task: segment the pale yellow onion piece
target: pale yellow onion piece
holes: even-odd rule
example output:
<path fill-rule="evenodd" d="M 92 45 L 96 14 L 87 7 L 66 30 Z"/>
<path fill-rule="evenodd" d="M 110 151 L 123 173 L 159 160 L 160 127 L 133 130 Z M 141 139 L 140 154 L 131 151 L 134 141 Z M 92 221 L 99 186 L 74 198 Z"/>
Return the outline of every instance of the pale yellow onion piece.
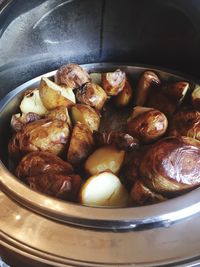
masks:
<path fill-rule="evenodd" d="M 39 89 L 33 89 L 32 91 L 23 97 L 23 98 L 20 105 L 20 109 L 22 113 L 31 113 L 29 112 L 35 113 L 40 115 L 44 115 L 47 111 L 47 110 L 44 106 L 41 100 L 39 93 Z"/>
<path fill-rule="evenodd" d="M 88 158 L 85 163 L 85 171 L 91 175 L 94 175 L 101 172 L 108 170 L 109 170 L 115 174 L 117 174 L 119 171 L 122 165 L 124 159 L 125 153 L 125 151 L 116 149 L 115 147 L 109 146 L 105 146 L 98 149 L 92 154 Z"/>
<path fill-rule="evenodd" d="M 104 172 L 97 175 L 90 177 L 85 183 L 82 187 L 80 193 L 80 200 L 81 204 L 91 206 L 124 207 L 128 206 L 128 197 L 129 199 L 128 193 L 125 188 L 121 183 L 118 177 L 113 174 L 109 172 Z"/>

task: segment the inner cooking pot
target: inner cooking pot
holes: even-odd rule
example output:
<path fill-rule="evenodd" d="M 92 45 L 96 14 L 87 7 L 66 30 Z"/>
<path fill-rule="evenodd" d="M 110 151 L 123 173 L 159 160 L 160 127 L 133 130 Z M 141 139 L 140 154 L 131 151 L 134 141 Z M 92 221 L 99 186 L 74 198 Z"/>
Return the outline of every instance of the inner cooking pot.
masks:
<path fill-rule="evenodd" d="M 62 65 L 72 61 L 83 65 L 88 70 L 100 72 L 107 70 L 114 70 L 119 67 L 123 69 L 137 80 L 140 74 L 147 69 L 154 70 L 164 81 L 175 80 L 187 80 L 195 83 L 199 81 L 181 73 L 186 73 L 194 77 L 198 77 L 200 35 L 199 31 L 200 19 L 200 5 L 198 0 L 174 0 L 164 1 L 154 0 L 150 1 L 146 0 L 45 0 L 24 1 L 18 0 L 2 0 L 0 4 L 0 99 L 0 155 L 2 162 L 0 166 L 0 200 L 2 204 L 0 210 L 0 232 L 4 246 L 24 256 L 58 266 L 95 266 L 108 265 L 161 266 L 165 264 L 180 263 L 199 260 L 199 221 L 200 201 L 198 188 L 188 193 L 161 203 L 143 207 L 107 209 L 103 208 L 87 207 L 54 199 L 31 190 L 19 181 L 8 169 L 7 148 L 9 121 L 20 101 L 23 90 L 38 85 L 40 79 L 40 75 L 50 77 L 54 75 L 56 69 Z M 33 238 L 36 228 L 38 237 Z M 44 232 L 49 228 L 49 233 Z"/>

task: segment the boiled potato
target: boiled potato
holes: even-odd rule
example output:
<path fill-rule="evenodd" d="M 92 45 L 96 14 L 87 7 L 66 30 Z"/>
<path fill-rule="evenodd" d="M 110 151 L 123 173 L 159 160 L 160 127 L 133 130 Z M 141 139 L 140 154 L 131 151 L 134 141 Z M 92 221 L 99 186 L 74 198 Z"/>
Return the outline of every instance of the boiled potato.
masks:
<path fill-rule="evenodd" d="M 119 69 L 117 69 L 117 70 L 113 72 L 103 73 L 102 76 L 102 86 L 108 95 L 113 96 L 117 95 L 123 90 L 125 83 L 126 79 L 126 75 L 125 72 L 124 72 Z"/>
<path fill-rule="evenodd" d="M 60 120 L 66 122 L 67 122 L 71 129 L 72 125 L 71 119 L 69 115 L 68 108 L 65 106 L 60 106 L 56 108 L 49 111 L 48 112 L 45 116 L 45 118 L 47 118 L 53 120 L 55 119 Z"/>
<path fill-rule="evenodd" d="M 86 83 L 84 86 L 78 89 L 76 95 L 77 99 L 80 103 L 88 105 L 97 109 L 97 110 L 101 110 L 105 103 L 108 98 L 106 93 L 105 92 L 102 87 L 94 83 Z"/>
<path fill-rule="evenodd" d="M 93 175 L 97 174 L 104 171 L 109 170 L 115 174 L 117 174 L 122 166 L 125 154 L 125 151 L 114 148 L 116 147 L 110 146 L 106 146 L 99 148 L 89 156 L 85 163 L 85 169 L 88 174 Z"/>
<path fill-rule="evenodd" d="M 67 157 L 68 162 L 69 162 L 73 165 L 77 165 L 82 162 L 89 156 L 92 151 L 94 146 L 94 142 L 92 133 L 88 127 L 88 126 L 82 123 L 78 122 L 77 123 L 73 129 L 71 138 L 68 150 Z"/>
<path fill-rule="evenodd" d="M 123 90 L 114 98 L 114 102 L 116 106 L 120 107 L 124 107 L 124 106 L 128 105 L 132 98 L 133 94 L 133 90 L 130 85 L 130 84 L 127 79 L 126 80 Z"/>
<path fill-rule="evenodd" d="M 75 96 L 73 92 L 72 88 L 65 88 L 58 85 L 47 78 L 45 77 L 44 76 L 41 80 L 39 88 L 39 91 L 40 97 L 44 106 L 49 110 L 53 109 L 59 106 L 65 106 L 69 107 L 75 104 L 76 102 Z"/>
<path fill-rule="evenodd" d="M 93 176 L 88 179 L 82 187 L 80 191 L 80 203 L 84 205 L 91 206 L 97 206 L 118 207 L 126 207 L 128 204 L 128 194 L 125 188 L 121 183 L 118 177 L 113 174 L 109 172 L 103 172 L 101 173 Z"/>
<path fill-rule="evenodd" d="M 88 105 L 80 104 L 75 104 L 71 109 L 71 115 L 73 123 L 77 123 L 78 121 L 82 123 L 87 125 L 92 132 L 98 130 L 100 123 L 100 117 L 98 112 Z"/>
<path fill-rule="evenodd" d="M 40 115 L 44 115 L 47 111 L 46 107 L 44 106 L 42 101 L 41 100 L 39 92 L 39 89 L 32 89 L 34 90 L 29 90 L 25 92 L 24 96 L 20 104 L 20 109 L 22 113 L 35 113 Z"/>

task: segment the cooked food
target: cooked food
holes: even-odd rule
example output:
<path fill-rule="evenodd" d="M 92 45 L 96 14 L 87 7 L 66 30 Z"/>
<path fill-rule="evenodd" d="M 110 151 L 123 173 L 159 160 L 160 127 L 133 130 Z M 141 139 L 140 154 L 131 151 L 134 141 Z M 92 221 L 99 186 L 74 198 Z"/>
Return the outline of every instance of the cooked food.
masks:
<path fill-rule="evenodd" d="M 33 176 L 27 177 L 26 181 L 30 188 L 47 195 L 66 200 L 71 201 L 77 201 L 78 197 L 78 193 L 80 189 L 81 185 L 81 178 L 79 175 L 71 174 L 67 175 L 61 174 L 46 173 L 37 176 Z"/>
<path fill-rule="evenodd" d="M 200 108 L 200 86 L 199 86 L 197 87 L 196 87 L 192 93 L 191 97 L 192 99 L 192 103 L 194 107 L 195 108 L 199 110 Z"/>
<path fill-rule="evenodd" d="M 90 106 L 89 105 L 79 104 L 75 104 L 71 109 L 71 115 L 73 123 L 76 124 L 78 121 L 88 126 L 91 131 L 91 132 L 96 131 L 98 131 L 100 123 L 100 116 L 98 112 Z"/>
<path fill-rule="evenodd" d="M 150 107 L 157 109 L 164 113 L 168 118 L 171 118 L 177 109 L 181 104 L 185 98 L 186 95 L 189 89 L 189 83 L 185 82 L 179 82 L 175 83 L 170 83 L 164 86 L 163 86 L 157 90 L 151 90 L 151 92 L 148 96 L 147 102 L 147 106 Z"/>
<path fill-rule="evenodd" d="M 9 142 L 8 149 L 11 166 L 17 166 L 15 173 L 18 178 L 35 190 L 50 196 L 90 206 L 97 206 L 120 207 L 148 205 L 160 202 L 179 195 L 200 186 L 200 117 L 199 104 L 200 86 L 184 81 L 165 78 L 164 72 L 160 72 L 160 78 L 153 70 L 146 70 L 142 73 L 134 72 L 125 73 L 124 69 L 119 69 L 102 73 L 95 72 L 90 74 L 80 66 L 74 63 L 65 65 L 59 68 L 54 77 L 42 78 L 37 88 L 25 91 L 20 104 L 21 113 L 14 114 L 11 119 L 11 127 L 13 135 Z M 134 90 L 130 84 L 127 75 L 134 75 L 130 78 L 134 83 Z M 192 93 L 192 88 L 196 88 Z"/>
<path fill-rule="evenodd" d="M 77 100 L 81 103 L 84 104 L 88 105 L 95 108 L 95 109 L 100 110 L 102 109 L 108 97 L 107 96 L 107 95 L 101 86 L 97 85 L 98 84 L 88 82 L 83 86 L 78 89 L 76 95 Z"/>
<path fill-rule="evenodd" d="M 41 80 L 39 88 L 39 93 L 43 104 L 47 110 L 49 110 L 62 106 L 70 107 L 76 103 L 75 95 L 74 94 L 72 88 L 65 88 L 60 86 L 53 82 L 49 79 L 45 77 L 44 76 Z"/>
<path fill-rule="evenodd" d="M 49 113 L 45 114 L 45 118 L 48 119 L 53 120 L 57 119 L 55 120 L 60 120 L 64 122 L 68 123 L 68 124 L 71 129 L 72 125 L 71 119 L 69 115 L 68 108 L 65 106 L 60 106 L 58 107 L 53 109 L 47 112 Z"/>
<path fill-rule="evenodd" d="M 188 108 L 186 109 L 181 110 L 174 115 L 172 119 L 171 126 L 168 136 L 184 136 L 191 137 L 200 141 L 200 111 L 193 109 L 190 108 L 189 110 Z"/>
<path fill-rule="evenodd" d="M 154 192 L 144 185 L 141 181 L 137 180 L 134 184 L 131 191 L 130 195 L 129 204 L 131 206 L 140 206 L 152 204 L 158 203 L 164 201 L 168 199 L 160 194 Z"/>
<path fill-rule="evenodd" d="M 24 155 L 30 152 L 36 151 L 40 151 L 49 152 L 58 155 L 62 153 L 68 141 L 70 132 L 68 124 L 65 122 L 58 120 L 41 119 L 37 121 L 30 123 L 24 126 L 21 131 L 17 132 L 11 139 L 8 146 L 9 154 L 10 158 L 20 158 Z"/>
<path fill-rule="evenodd" d="M 88 73 L 80 66 L 77 64 L 72 63 L 70 64 L 64 65 L 60 67 L 56 73 L 55 78 L 55 82 L 60 85 L 64 85 L 70 88 L 78 88 L 85 84 L 85 83 L 90 82 L 90 77 Z"/>
<path fill-rule="evenodd" d="M 24 125 L 25 125 L 31 122 L 36 121 L 42 118 L 41 117 L 39 114 L 31 112 L 28 113 L 21 113 L 23 114 L 18 113 L 13 115 L 12 116 L 10 125 L 13 131 L 16 132 L 21 131 Z"/>
<path fill-rule="evenodd" d="M 92 133 L 87 125 L 79 122 L 77 122 L 73 129 L 72 134 L 69 145 L 67 156 L 67 160 L 73 165 L 77 165 L 81 163 L 90 155 L 94 148 L 94 141 Z"/>
<path fill-rule="evenodd" d="M 18 165 L 15 172 L 16 176 L 23 180 L 28 177 L 30 177 L 45 174 L 61 174 L 65 175 L 72 174 L 73 172 L 73 168 L 70 163 L 67 162 L 62 160 L 62 159 L 55 155 L 51 153 L 47 152 L 35 151 L 37 152 L 32 152 L 23 157 L 19 164 Z"/>
<path fill-rule="evenodd" d="M 145 105 L 150 92 L 150 90 L 154 85 L 159 86 L 160 84 L 161 83 L 159 78 L 154 72 L 150 71 L 145 71 L 141 76 L 138 83 L 137 90 L 136 106 L 143 106 Z"/>
<path fill-rule="evenodd" d="M 133 90 L 128 80 L 126 78 L 125 84 L 121 92 L 114 98 L 114 102 L 116 106 L 120 107 L 124 107 L 128 105 L 132 99 L 133 94 Z"/>
<path fill-rule="evenodd" d="M 168 125 L 168 121 L 166 117 L 163 113 L 158 110 L 144 107 L 136 106 L 134 108 L 130 118 L 128 119 L 127 126 L 127 132 L 136 138 L 143 143 L 150 143 L 158 139 L 164 135 L 167 129 Z"/>
<path fill-rule="evenodd" d="M 125 85 L 126 80 L 126 76 L 125 72 L 124 72 L 119 69 L 113 72 L 103 73 L 102 74 L 102 86 L 106 92 L 108 94 L 106 95 L 113 96 L 118 95 L 123 89 Z"/>
<path fill-rule="evenodd" d="M 22 100 L 20 104 L 20 109 L 22 113 L 35 113 L 39 115 L 44 115 L 47 111 L 47 110 L 42 101 L 40 97 L 39 90 L 39 89 L 35 88 L 37 89 L 30 89 L 25 92 Z"/>
<path fill-rule="evenodd" d="M 139 143 L 137 139 L 126 133 L 113 131 L 108 132 L 104 131 L 102 132 L 94 132 L 94 136 L 95 140 L 98 145 L 98 146 L 113 145 L 115 146 L 119 149 L 129 152 L 135 149 L 139 146 Z"/>
<path fill-rule="evenodd" d="M 186 137 L 169 137 L 159 141 L 152 146 L 144 156 L 140 165 L 140 174 L 142 178 L 145 185 L 152 190 L 160 194 L 171 195 L 184 192 L 190 189 L 197 187 L 200 183 L 200 142 L 192 138 Z"/>
<path fill-rule="evenodd" d="M 115 174 L 117 174 L 122 166 L 125 154 L 125 151 L 121 150 L 118 149 L 112 146 L 105 146 L 100 148 L 99 148 L 92 153 L 88 158 L 85 163 L 85 168 L 86 172 L 90 175 L 94 175 L 104 171 L 108 170 Z"/>
<path fill-rule="evenodd" d="M 110 172 L 105 171 L 105 172 L 100 173 L 95 175 L 91 177 L 85 182 L 80 191 L 80 203 L 84 205 L 91 206 L 96 206 L 117 207 L 124 207 L 128 206 L 128 194 L 125 188 L 120 181 L 119 178 Z"/>

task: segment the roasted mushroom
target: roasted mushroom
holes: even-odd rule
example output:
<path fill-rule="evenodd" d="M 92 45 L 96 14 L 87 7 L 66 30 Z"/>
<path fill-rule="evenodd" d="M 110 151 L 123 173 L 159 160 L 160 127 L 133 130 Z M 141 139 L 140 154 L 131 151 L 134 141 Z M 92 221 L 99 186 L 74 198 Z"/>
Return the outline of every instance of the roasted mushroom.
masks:
<path fill-rule="evenodd" d="M 58 120 L 41 119 L 37 121 L 30 123 L 24 126 L 21 131 L 16 133 L 11 139 L 8 146 L 9 152 L 9 157 L 19 159 L 24 155 L 30 152 L 37 151 L 43 151 L 52 153 L 57 155 L 62 153 L 65 146 L 68 141 L 70 132 L 68 124 L 65 122 Z"/>
<path fill-rule="evenodd" d="M 80 66 L 77 64 L 72 63 L 70 64 L 64 65 L 59 68 L 55 75 L 55 82 L 60 85 L 64 85 L 71 88 L 78 88 L 85 84 L 85 83 L 90 82 L 90 78 L 88 73 Z"/>
<path fill-rule="evenodd" d="M 115 70 L 117 71 L 104 73 L 102 75 L 102 86 L 106 92 L 108 94 L 106 95 L 114 96 L 118 95 L 123 89 L 125 85 L 126 80 L 126 76 L 125 72 L 124 72 L 119 69 Z"/>
<path fill-rule="evenodd" d="M 168 125 L 168 121 L 166 117 L 163 113 L 158 110 L 155 109 L 136 106 L 133 110 L 131 116 L 128 120 L 127 125 L 127 129 L 128 133 L 135 137 L 140 141 L 143 143 L 150 143 L 158 139 L 165 134 Z"/>
<path fill-rule="evenodd" d="M 196 187 L 200 184 L 200 142 L 192 138 L 186 137 L 168 137 L 157 142 L 149 149 L 143 158 L 140 167 L 140 175 L 145 185 L 152 190 L 160 194 L 172 196 L 183 193 Z"/>
<path fill-rule="evenodd" d="M 88 105 L 97 109 L 97 110 L 101 110 L 105 103 L 107 99 L 108 98 L 106 93 L 105 92 L 102 87 L 94 83 L 86 83 L 86 84 L 78 89 L 76 95 L 77 100 L 81 103 L 84 104 Z"/>
<path fill-rule="evenodd" d="M 186 136 L 191 137 L 200 141 L 200 111 L 192 109 L 183 109 L 185 110 L 181 110 L 174 115 L 172 121 L 169 133 L 167 134 L 170 136 Z"/>

